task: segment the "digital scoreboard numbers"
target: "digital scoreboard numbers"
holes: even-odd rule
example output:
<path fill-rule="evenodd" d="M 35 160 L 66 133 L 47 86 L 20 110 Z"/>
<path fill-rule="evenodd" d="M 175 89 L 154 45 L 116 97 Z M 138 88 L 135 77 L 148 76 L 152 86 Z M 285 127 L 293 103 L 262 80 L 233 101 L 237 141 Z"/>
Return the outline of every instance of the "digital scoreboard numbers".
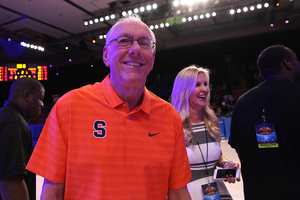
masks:
<path fill-rule="evenodd" d="M 6 65 L 0 65 L 0 81 L 13 81 L 19 78 L 26 77 L 28 77 L 36 79 L 40 81 L 49 79 L 48 78 L 47 70 L 47 66 L 38 65 L 34 64 L 27 64 L 29 65 L 23 64 L 10 64 Z"/>

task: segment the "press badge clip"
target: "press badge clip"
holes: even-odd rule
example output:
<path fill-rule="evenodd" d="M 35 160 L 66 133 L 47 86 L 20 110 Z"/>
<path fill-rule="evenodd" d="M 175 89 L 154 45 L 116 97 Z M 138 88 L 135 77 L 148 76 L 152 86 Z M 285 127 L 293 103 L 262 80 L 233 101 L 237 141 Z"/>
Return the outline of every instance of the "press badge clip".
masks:
<path fill-rule="evenodd" d="M 276 134 L 275 127 L 274 123 L 266 123 L 266 120 L 265 111 L 263 108 L 263 113 L 262 117 L 263 121 L 263 124 L 259 124 L 255 125 L 256 135 L 259 149 L 260 148 L 277 148 L 279 147 Z"/>

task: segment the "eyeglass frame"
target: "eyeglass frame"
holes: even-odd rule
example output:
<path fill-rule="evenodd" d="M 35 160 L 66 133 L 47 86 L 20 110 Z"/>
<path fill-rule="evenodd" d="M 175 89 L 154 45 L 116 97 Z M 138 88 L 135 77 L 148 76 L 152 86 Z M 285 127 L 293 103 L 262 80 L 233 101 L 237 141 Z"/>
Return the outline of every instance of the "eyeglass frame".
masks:
<path fill-rule="evenodd" d="M 133 45 L 134 41 L 137 41 L 139 46 L 143 49 L 147 49 L 146 48 L 142 48 L 142 46 L 140 46 L 139 41 L 140 40 L 142 39 L 151 41 L 152 45 L 153 46 L 148 49 L 150 50 L 151 48 L 151 50 L 155 49 L 156 45 L 156 44 L 152 39 L 146 38 L 133 39 L 133 38 L 126 36 L 119 36 L 111 40 L 110 41 L 107 46 L 111 45 L 113 41 L 114 42 L 117 42 L 117 39 L 122 37 L 127 38 L 131 40 L 131 46 L 127 48 L 129 48 Z M 119 44 L 118 42 L 117 44 Z"/>

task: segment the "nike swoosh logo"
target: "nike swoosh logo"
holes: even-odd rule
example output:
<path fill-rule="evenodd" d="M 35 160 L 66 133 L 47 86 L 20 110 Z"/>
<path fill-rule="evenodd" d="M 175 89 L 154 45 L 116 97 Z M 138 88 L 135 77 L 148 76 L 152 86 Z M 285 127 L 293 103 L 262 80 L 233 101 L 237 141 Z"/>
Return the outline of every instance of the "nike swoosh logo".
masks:
<path fill-rule="evenodd" d="M 149 133 L 149 137 L 150 137 L 160 134 L 160 132 L 154 134 L 150 134 L 150 131 Z"/>

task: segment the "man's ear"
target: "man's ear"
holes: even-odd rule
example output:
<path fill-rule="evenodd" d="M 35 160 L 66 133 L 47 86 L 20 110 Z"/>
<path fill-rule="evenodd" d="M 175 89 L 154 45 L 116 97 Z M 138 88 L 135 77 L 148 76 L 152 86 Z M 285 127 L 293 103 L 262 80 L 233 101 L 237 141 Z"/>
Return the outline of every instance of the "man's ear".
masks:
<path fill-rule="evenodd" d="M 30 95 L 28 91 L 24 91 L 22 95 L 25 101 L 28 102 L 29 102 L 30 98 Z"/>
<path fill-rule="evenodd" d="M 291 70 L 293 69 L 293 65 L 286 59 L 284 59 L 283 62 L 285 68 L 290 71 Z"/>
<path fill-rule="evenodd" d="M 103 61 L 106 66 L 109 67 L 109 60 L 108 55 L 108 51 L 106 46 L 104 46 L 103 51 Z"/>

